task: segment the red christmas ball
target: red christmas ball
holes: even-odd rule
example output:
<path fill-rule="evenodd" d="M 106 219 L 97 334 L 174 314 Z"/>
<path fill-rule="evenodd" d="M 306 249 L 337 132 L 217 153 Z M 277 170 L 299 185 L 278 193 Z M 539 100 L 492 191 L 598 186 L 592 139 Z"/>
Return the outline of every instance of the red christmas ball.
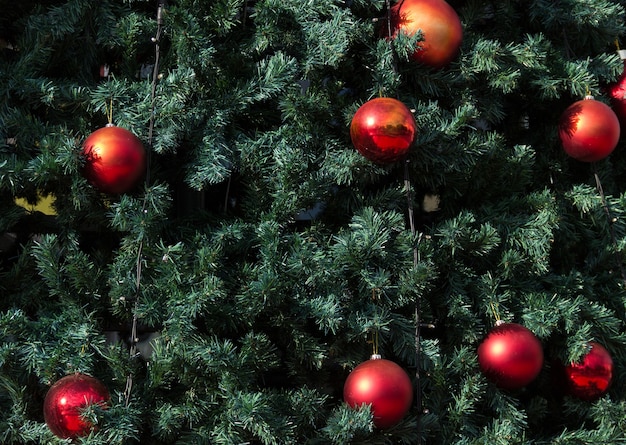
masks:
<path fill-rule="evenodd" d="M 622 126 L 626 125 L 626 50 L 617 51 L 624 62 L 624 70 L 616 82 L 608 86 L 607 91 L 611 102 L 611 106 Z"/>
<path fill-rule="evenodd" d="M 613 361 L 608 351 L 601 345 L 595 342 L 589 342 L 590 350 L 583 358 L 581 362 L 571 363 L 565 367 L 565 371 L 568 393 L 582 400 L 591 401 L 596 399 L 605 394 L 611 384 L 613 373 Z"/>
<path fill-rule="evenodd" d="M 401 0 L 391 10 L 392 29 L 395 36 L 400 30 L 407 34 L 412 35 L 421 30 L 423 40 L 419 42 L 412 59 L 434 68 L 441 68 L 447 65 L 458 55 L 463 37 L 463 31 L 460 19 L 455 10 L 445 0 Z"/>
<path fill-rule="evenodd" d="M 498 322 L 479 346 L 478 351 L 478 358 L 480 369 L 487 378 L 501 388 L 510 390 L 522 388 L 535 379 L 541 370 L 544 358 L 542 345 L 532 332 L 520 324 Z"/>
<path fill-rule="evenodd" d="M 92 404 L 99 404 L 104 407 L 108 405 L 110 397 L 108 390 L 99 380 L 93 377 L 78 373 L 66 376 L 54 383 L 47 393 L 44 402 L 44 419 L 51 432 L 61 438 L 74 438 L 87 435 L 94 427 L 91 423 L 81 417 L 81 410 Z"/>
<path fill-rule="evenodd" d="M 568 107 L 561 116 L 559 123 L 559 135 L 564 151 L 574 159 L 585 162 L 594 162 L 604 159 L 616 148 L 620 135 L 620 126 L 619 121 L 615 113 L 608 105 L 596 100 L 590 95 L 584 99 L 576 102 Z"/>
<path fill-rule="evenodd" d="M 400 101 L 392 98 L 375 98 L 362 105 L 356 112 L 351 121 L 350 132 L 352 143 L 359 153 L 371 161 L 381 164 L 392 163 L 404 157 L 413 143 L 417 133 L 417 127 L 411 111 Z"/>
<path fill-rule="evenodd" d="M 131 132 L 123 128 L 111 125 L 97 130 L 87 137 L 83 145 L 82 152 L 85 162 L 83 169 L 83 174 L 90 183 L 104 193 L 115 194 L 125 193 L 132 189 L 145 170 L 146 152 L 140 140 Z"/>
<path fill-rule="evenodd" d="M 382 358 L 378 355 L 373 355 L 371 359 L 358 365 L 349 375 L 345 382 L 343 392 L 344 401 L 353 408 L 364 404 L 371 405 L 371 410 L 373 414 L 373 422 L 376 427 L 383 429 L 389 428 L 399 422 L 409 410 L 413 399 L 413 390 L 411 381 L 408 375 L 400 366 L 393 362 Z"/>

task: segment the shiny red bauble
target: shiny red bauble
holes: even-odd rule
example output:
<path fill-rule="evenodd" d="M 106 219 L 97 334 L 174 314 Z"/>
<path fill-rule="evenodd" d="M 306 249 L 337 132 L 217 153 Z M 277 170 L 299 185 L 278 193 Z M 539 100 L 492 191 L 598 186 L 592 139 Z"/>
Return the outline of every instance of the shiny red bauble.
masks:
<path fill-rule="evenodd" d="M 613 374 L 613 361 L 609 352 L 601 345 L 595 342 L 589 342 L 590 349 L 580 362 L 568 364 L 565 368 L 565 373 L 568 393 L 573 396 L 583 400 L 590 401 L 597 399 L 606 393 L 611 383 Z"/>
<path fill-rule="evenodd" d="M 559 123 L 559 135 L 564 151 L 571 157 L 582 162 L 594 162 L 604 159 L 613 152 L 620 138 L 620 126 L 619 121 L 615 113 L 608 105 L 596 100 L 591 95 L 582 100 L 578 101 L 568 107 L 561 116 Z"/>
<path fill-rule="evenodd" d="M 511 390 L 522 388 L 534 380 L 542 369 L 544 358 L 542 346 L 540 342 L 530 330 L 518 324 L 498 322 L 479 346 L 478 351 L 478 358 L 480 369 L 487 378 L 501 388 Z"/>
<path fill-rule="evenodd" d="M 391 98 L 375 98 L 362 105 L 353 116 L 350 127 L 350 134 L 353 145 L 360 154 L 371 161 L 381 164 L 391 163 L 401 159 L 407 154 L 414 141 L 417 134 L 417 125 L 411 112 L 401 101 Z"/>
<path fill-rule="evenodd" d="M 383 429 L 391 427 L 399 422 L 409 410 L 413 399 L 413 390 L 411 381 L 408 375 L 400 366 L 393 362 L 382 358 L 378 355 L 372 355 L 371 359 L 358 365 L 349 375 L 345 382 L 343 392 L 344 401 L 352 407 L 358 407 L 364 404 L 371 405 L 371 411 L 373 415 L 373 422 L 376 427 Z"/>
<path fill-rule="evenodd" d="M 611 106 L 613 110 L 616 114 L 621 124 L 624 125 L 626 124 L 626 68 L 616 82 L 608 87 L 607 92 L 610 97 L 611 101 Z"/>
<path fill-rule="evenodd" d="M 622 73 L 619 77 L 616 82 L 608 86 L 607 90 L 606 90 L 611 102 L 611 106 L 622 126 L 626 125 L 626 50 L 617 51 L 624 63 L 624 68 Z"/>
<path fill-rule="evenodd" d="M 460 19 L 455 10 L 444 0 L 400 0 L 391 10 L 392 30 L 395 36 L 400 30 L 407 34 L 412 35 L 421 30 L 423 40 L 419 42 L 416 50 L 412 56 L 414 60 L 434 68 L 441 68 L 447 65 L 458 55 L 463 37 L 463 31 Z"/>
<path fill-rule="evenodd" d="M 111 125 L 106 126 L 90 134 L 83 144 L 82 153 L 84 159 L 83 174 L 90 183 L 102 192 L 110 194 L 120 194 L 130 191 L 136 184 L 138 180 L 144 173 L 146 161 L 146 153 L 142 143 L 134 134 L 123 128 Z"/>
<path fill-rule="evenodd" d="M 81 417 L 81 410 L 90 405 L 97 404 L 107 407 L 110 397 L 107 388 L 96 378 L 82 374 L 72 374 L 64 377 L 54 383 L 47 393 L 44 402 L 44 420 L 52 433 L 61 438 L 75 438 L 87 435 L 94 428 L 91 423 Z"/>

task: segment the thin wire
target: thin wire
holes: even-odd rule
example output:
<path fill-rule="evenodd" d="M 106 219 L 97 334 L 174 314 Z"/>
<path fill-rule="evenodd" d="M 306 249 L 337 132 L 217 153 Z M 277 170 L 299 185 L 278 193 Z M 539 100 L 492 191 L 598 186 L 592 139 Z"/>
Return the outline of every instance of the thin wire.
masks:
<path fill-rule="evenodd" d="M 416 389 L 416 398 L 415 398 L 418 416 L 417 427 L 417 441 L 418 445 L 422 444 L 421 435 L 421 427 L 419 417 L 423 414 L 423 409 L 420 374 L 421 350 L 420 340 L 421 336 L 421 300 L 418 294 L 415 299 L 415 306 L 414 310 L 415 322 L 415 351 L 416 369 L 415 373 Z M 412 189 L 409 170 L 410 160 L 405 159 L 404 181 L 407 201 L 408 215 L 410 228 L 413 240 L 416 236 L 416 230 L 414 216 L 414 211 Z M 413 263 L 414 269 L 417 269 L 420 259 L 418 247 L 421 239 L 421 233 L 413 248 Z"/>
<path fill-rule="evenodd" d="M 151 147 L 153 135 L 155 114 L 156 102 L 156 88 L 159 76 L 160 50 L 160 40 L 163 23 L 163 16 L 164 0 L 159 0 L 159 4 L 157 12 L 157 29 L 155 37 L 151 40 L 155 43 L 155 61 L 152 74 L 151 97 L 151 108 L 148 141 Z M 146 183 L 149 183 L 150 177 L 150 162 L 151 150 L 149 150 L 147 156 Z"/>
<path fill-rule="evenodd" d="M 226 193 L 225 191 L 224 204 L 223 213 L 226 214 L 228 213 L 229 203 L 230 191 L 232 179 L 232 174 L 230 174 L 227 183 Z"/>
<path fill-rule="evenodd" d="M 372 333 L 372 355 L 379 355 L 379 329 L 375 328 Z M 372 288 L 372 301 L 377 302 L 379 295 L 380 289 L 376 288 Z M 376 306 L 376 313 L 378 313 L 378 306 Z"/>
<path fill-rule="evenodd" d="M 148 142 L 145 183 L 146 191 L 150 183 L 150 163 L 152 148 L 152 144 L 155 120 L 156 96 L 156 85 L 158 80 L 160 51 L 160 47 L 159 43 L 162 29 L 163 21 L 162 15 L 164 2 L 160 0 L 157 12 L 157 29 L 155 37 L 151 40 L 155 43 L 155 63 L 153 69 L 151 91 L 151 106 L 149 123 Z M 138 345 L 139 301 L 141 286 L 144 241 L 142 236 L 139 242 L 136 265 L 136 285 L 130 343 L 129 353 L 131 360 L 138 356 L 137 343 Z M 124 392 L 125 402 L 125 406 L 129 407 L 134 377 L 132 371 L 127 376 L 126 386 Z M 142 212 L 144 216 L 147 212 L 147 193 L 143 199 Z"/>
<path fill-rule="evenodd" d="M 496 320 L 496 324 L 501 321 L 501 317 L 497 308 L 497 304 L 496 304 L 492 301 L 490 301 L 490 307 L 494 316 L 494 317 Z"/>
<path fill-rule="evenodd" d="M 626 271 L 624 268 L 623 261 L 618 249 L 618 245 L 615 233 L 614 226 L 615 219 L 612 217 L 610 209 L 604 193 L 600 179 L 597 170 L 597 166 L 594 162 L 593 167 L 594 176 L 597 190 L 601 198 L 602 205 L 606 215 L 609 227 L 609 232 L 611 239 L 612 245 L 615 251 L 616 261 L 620 270 L 624 286 L 626 287 Z"/>
<path fill-rule="evenodd" d="M 417 408 L 417 444 L 422 445 L 420 417 L 423 413 L 423 407 L 421 387 L 420 365 L 421 359 L 421 345 L 420 345 L 422 321 L 421 320 L 421 301 L 419 295 L 415 299 L 414 315 L 415 319 L 415 355 L 416 369 L 415 373 L 416 391 L 415 403 Z M 408 216 L 412 239 L 416 239 L 416 230 L 415 223 L 411 179 L 410 181 L 409 166 L 410 162 L 408 158 L 405 161 L 404 180 L 407 202 Z M 387 18 L 387 27 L 388 43 L 393 52 L 393 46 L 391 42 L 392 32 L 392 12 L 389 0 L 386 0 Z M 413 248 L 413 263 L 414 269 L 417 269 L 420 260 L 418 247 L 421 240 L 421 235 L 420 233 Z M 394 59 L 394 71 L 398 71 Z M 399 4 L 400 8 L 404 0 L 401 0 Z"/>
<path fill-rule="evenodd" d="M 246 0 L 244 3 L 243 9 L 242 22 L 242 28 L 244 29 L 246 28 L 246 24 L 248 12 L 248 0 Z"/>
<path fill-rule="evenodd" d="M 392 32 L 391 25 L 392 27 L 391 21 L 392 17 L 391 16 L 391 11 L 390 0 L 386 0 L 387 18 L 387 37 L 390 39 L 392 36 Z"/>

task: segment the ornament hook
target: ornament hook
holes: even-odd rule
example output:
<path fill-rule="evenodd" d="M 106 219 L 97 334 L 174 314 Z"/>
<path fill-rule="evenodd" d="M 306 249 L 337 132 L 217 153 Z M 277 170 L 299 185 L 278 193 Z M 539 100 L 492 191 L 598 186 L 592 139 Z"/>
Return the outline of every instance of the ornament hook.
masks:
<path fill-rule="evenodd" d="M 494 317 L 496 320 L 496 325 L 501 324 L 502 322 L 501 317 L 497 308 L 497 303 L 495 303 L 492 301 L 490 301 L 490 307 L 494 316 Z"/>
<path fill-rule="evenodd" d="M 374 329 L 371 333 L 371 338 L 372 339 L 367 342 L 368 343 L 372 344 L 372 356 L 379 356 L 379 333 L 378 329 Z"/>
<path fill-rule="evenodd" d="M 108 122 L 107 126 L 113 126 L 113 99 L 112 94 L 109 99 L 109 104 L 105 103 L 105 110 L 107 117 Z"/>

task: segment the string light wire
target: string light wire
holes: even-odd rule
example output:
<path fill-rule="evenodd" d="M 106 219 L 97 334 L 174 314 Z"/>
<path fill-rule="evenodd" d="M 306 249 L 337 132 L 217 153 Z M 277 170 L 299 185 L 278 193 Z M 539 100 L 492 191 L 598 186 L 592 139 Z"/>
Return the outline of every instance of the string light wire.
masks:
<path fill-rule="evenodd" d="M 151 82 L 151 103 L 148 136 L 148 144 L 145 183 L 146 194 L 144 196 L 142 207 L 142 215 L 146 216 L 147 212 L 147 193 L 150 183 L 150 163 L 155 120 L 156 98 L 156 89 L 159 76 L 160 48 L 160 41 L 163 24 L 163 17 L 164 1 L 160 0 L 158 5 L 157 14 L 157 28 L 155 36 L 151 39 L 155 46 L 155 60 Z M 144 237 L 141 237 L 138 247 L 136 266 L 136 282 L 134 303 L 129 352 L 130 358 L 134 360 L 138 355 L 137 343 L 138 345 L 139 303 L 141 284 L 143 259 Z M 134 377 L 132 371 L 128 374 L 124 394 L 125 404 L 128 408 L 130 402 Z"/>

